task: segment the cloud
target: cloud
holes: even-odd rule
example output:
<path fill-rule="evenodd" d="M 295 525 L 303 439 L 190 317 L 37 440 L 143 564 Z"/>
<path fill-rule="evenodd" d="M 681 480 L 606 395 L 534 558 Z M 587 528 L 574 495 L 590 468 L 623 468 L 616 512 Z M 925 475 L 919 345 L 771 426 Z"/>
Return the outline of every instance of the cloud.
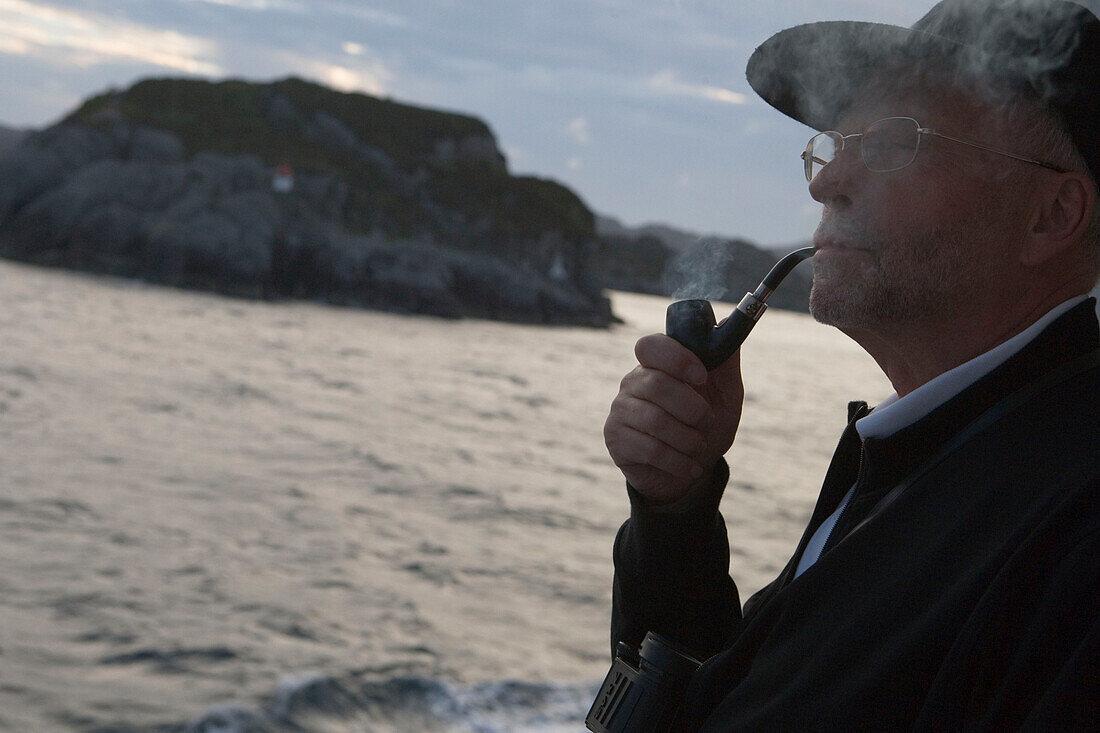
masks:
<path fill-rule="evenodd" d="M 576 143 L 583 145 L 591 144 L 591 135 L 587 119 L 583 117 L 576 117 L 569 122 L 566 127 L 566 132 Z"/>
<path fill-rule="evenodd" d="M 502 143 L 501 150 L 510 166 L 514 166 L 517 164 L 523 165 L 531 157 L 525 149 L 515 146 Z"/>
<path fill-rule="evenodd" d="M 386 81 L 388 74 L 380 67 L 373 70 L 349 68 L 341 65 L 310 61 L 302 63 L 317 79 L 335 89 L 346 92 L 363 92 L 376 96 L 385 96 L 387 92 Z"/>
<path fill-rule="evenodd" d="M 350 5 L 341 4 L 330 9 L 336 12 L 344 14 L 373 25 L 387 26 L 393 28 L 405 28 L 410 24 L 405 17 L 392 12 L 373 8 L 365 8 L 354 4 Z"/>
<path fill-rule="evenodd" d="M 277 58 L 275 66 L 284 66 L 290 73 L 301 74 L 341 91 L 348 92 L 362 92 L 376 96 L 386 96 L 388 92 L 388 84 L 392 76 L 391 72 L 378 61 L 355 63 L 349 59 L 347 63 L 333 63 L 290 52 L 279 52 L 273 55 Z"/>
<path fill-rule="evenodd" d="M 275 10 L 280 10 L 296 12 L 307 12 L 308 8 L 304 4 L 290 0 L 184 0 L 188 2 L 198 2 L 246 10 L 264 11 Z"/>
<path fill-rule="evenodd" d="M 191 74 L 218 75 L 223 73 L 222 68 L 211 60 L 217 48 L 212 42 L 172 31 L 155 29 L 120 19 L 41 6 L 20 0 L 0 0 L 0 25 L 5 31 L 0 51 L 13 55 L 39 56 L 54 62 L 59 61 L 80 67 L 86 67 L 121 59 L 136 61 Z"/>
<path fill-rule="evenodd" d="M 739 105 L 746 101 L 745 95 L 725 88 L 710 85 L 694 84 L 680 80 L 678 75 L 674 70 L 665 69 L 648 78 L 648 87 L 653 90 L 666 95 L 691 97 L 716 102 Z"/>
<path fill-rule="evenodd" d="M 15 55 L 28 55 L 32 50 L 32 45 L 24 39 L 14 37 L 7 35 L 2 35 L 0 38 L 0 53 Z"/>

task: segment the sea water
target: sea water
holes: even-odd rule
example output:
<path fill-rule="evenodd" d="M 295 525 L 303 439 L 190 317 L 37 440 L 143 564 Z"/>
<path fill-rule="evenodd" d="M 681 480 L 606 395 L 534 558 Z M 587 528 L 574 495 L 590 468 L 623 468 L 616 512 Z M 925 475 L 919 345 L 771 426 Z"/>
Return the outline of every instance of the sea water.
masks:
<path fill-rule="evenodd" d="M 552 731 L 577 730 L 608 663 L 612 540 L 628 509 L 622 480 L 603 447 L 601 427 L 621 377 L 634 366 L 633 344 L 640 335 L 662 329 L 666 299 L 616 293 L 613 308 L 626 322 L 609 330 L 540 327 L 386 314 L 306 303 L 255 303 L 0 261 L 0 729 L 46 731 Z M 745 598 L 772 578 L 794 550 L 852 398 L 876 401 L 891 391 L 871 360 L 843 336 L 796 313 L 770 311 L 742 350 L 748 401 L 730 461 L 733 476 L 722 505 L 732 541 L 732 573 Z"/>

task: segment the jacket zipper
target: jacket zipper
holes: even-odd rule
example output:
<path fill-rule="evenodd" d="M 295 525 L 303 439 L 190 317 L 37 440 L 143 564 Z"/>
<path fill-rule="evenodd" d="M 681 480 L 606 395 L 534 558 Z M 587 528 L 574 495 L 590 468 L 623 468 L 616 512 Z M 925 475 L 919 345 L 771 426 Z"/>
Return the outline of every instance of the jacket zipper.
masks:
<path fill-rule="evenodd" d="M 857 472 L 857 478 L 846 500 L 841 508 L 836 520 L 830 529 L 813 564 L 816 564 L 827 549 L 829 549 L 829 544 L 836 529 L 841 523 L 848 509 L 855 497 L 859 486 L 863 479 L 864 467 L 864 449 L 861 443 Z"/>

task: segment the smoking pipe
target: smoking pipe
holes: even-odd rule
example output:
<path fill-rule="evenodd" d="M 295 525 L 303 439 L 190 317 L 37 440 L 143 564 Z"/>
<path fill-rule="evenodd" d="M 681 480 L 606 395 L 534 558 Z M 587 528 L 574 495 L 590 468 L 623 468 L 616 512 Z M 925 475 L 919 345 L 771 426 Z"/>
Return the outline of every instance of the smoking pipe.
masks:
<path fill-rule="evenodd" d="M 746 294 L 730 315 L 721 325 L 717 325 L 713 309 L 709 301 L 702 299 L 680 300 L 669 305 L 666 312 L 666 334 L 677 340 L 700 358 L 709 371 L 722 364 L 740 347 L 767 307 L 766 301 L 782 280 L 801 262 L 815 254 L 815 247 L 806 247 L 787 254 L 773 267 L 754 292 Z"/>

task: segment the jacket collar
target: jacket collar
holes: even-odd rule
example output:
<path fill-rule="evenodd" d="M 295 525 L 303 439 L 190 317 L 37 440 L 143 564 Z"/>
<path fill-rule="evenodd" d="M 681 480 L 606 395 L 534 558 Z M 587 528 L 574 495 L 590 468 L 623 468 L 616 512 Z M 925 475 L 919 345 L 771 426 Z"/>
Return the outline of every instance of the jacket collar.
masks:
<path fill-rule="evenodd" d="M 888 436 L 880 438 L 868 437 L 863 441 L 865 470 L 869 482 L 876 488 L 896 482 L 986 410 L 1013 392 L 1036 380 L 1046 373 L 1100 347 L 1100 331 L 1095 310 L 1095 300 L 1090 298 L 1073 307 L 1055 320 L 1012 356 L 968 387 L 913 423 Z"/>
<path fill-rule="evenodd" d="M 855 401 L 848 403 L 848 424 L 841 437 L 825 477 L 817 504 L 796 551 L 772 590 L 785 586 L 793 577 L 797 562 L 816 529 L 837 507 L 848 490 L 858 481 L 860 486 L 833 534 L 840 537 L 901 480 L 980 415 L 1008 395 L 1053 370 L 1100 347 L 1100 329 L 1094 308 L 1096 300 L 1090 299 L 1075 306 L 1052 322 L 1028 344 L 973 384 L 914 423 L 886 437 L 861 439 L 854 424 L 869 413 L 867 402 Z"/>
<path fill-rule="evenodd" d="M 1088 296 L 1079 295 L 1058 305 L 1020 332 L 991 349 L 939 375 L 900 399 L 895 393 L 879 404 L 871 415 L 861 420 L 857 426 L 861 437 L 885 437 L 917 421 L 998 367 L 1030 343 L 1053 322 L 1077 305 L 1085 301 Z"/>

